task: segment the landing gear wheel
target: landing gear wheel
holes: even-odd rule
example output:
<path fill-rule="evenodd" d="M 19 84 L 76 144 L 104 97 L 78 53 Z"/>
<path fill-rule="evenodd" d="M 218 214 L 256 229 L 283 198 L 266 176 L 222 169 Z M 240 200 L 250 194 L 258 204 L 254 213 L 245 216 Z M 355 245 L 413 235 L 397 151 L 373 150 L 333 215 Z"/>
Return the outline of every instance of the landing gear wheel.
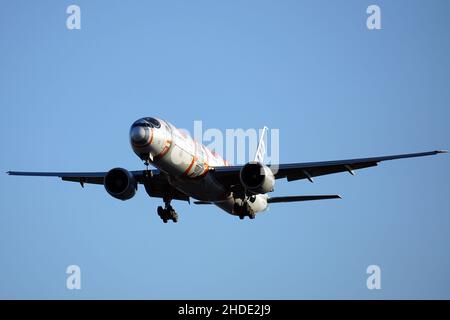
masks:
<path fill-rule="evenodd" d="M 247 215 L 250 219 L 254 219 L 256 215 L 255 214 L 250 205 L 248 202 L 245 202 L 243 206 L 243 210 L 246 216 Z"/>
<path fill-rule="evenodd" d="M 178 220 L 178 215 L 175 210 L 171 209 L 169 211 L 170 218 L 175 224 Z"/>
<path fill-rule="evenodd" d="M 170 204 L 170 200 L 166 199 L 164 199 L 165 205 L 165 207 L 158 206 L 157 211 L 157 212 L 159 216 L 163 221 L 165 223 L 169 222 L 168 221 L 168 220 L 172 220 L 174 223 L 178 222 L 178 215 L 171 205 Z"/>
<path fill-rule="evenodd" d="M 157 212 L 160 217 L 162 218 L 164 213 L 164 209 L 160 206 L 157 207 Z"/>
<path fill-rule="evenodd" d="M 243 215 L 239 215 L 239 217 L 242 221 L 244 218 L 244 216 Z"/>

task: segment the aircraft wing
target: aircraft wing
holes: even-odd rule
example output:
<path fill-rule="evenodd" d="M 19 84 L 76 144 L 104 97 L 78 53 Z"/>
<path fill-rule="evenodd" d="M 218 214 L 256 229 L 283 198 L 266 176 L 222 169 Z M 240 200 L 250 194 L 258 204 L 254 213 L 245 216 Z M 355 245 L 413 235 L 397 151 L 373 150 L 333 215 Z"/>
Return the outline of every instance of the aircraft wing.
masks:
<path fill-rule="evenodd" d="M 82 184 L 86 183 L 93 184 L 103 184 L 103 180 L 107 172 L 33 172 L 13 171 L 9 171 L 6 173 L 10 175 L 23 176 L 30 176 L 53 177 L 58 177 L 65 181 L 69 181 L 78 182 Z"/>
<path fill-rule="evenodd" d="M 10 175 L 23 176 L 30 176 L 53 177 L 58 177 L 65 181 L 80 182 L 82 185 L 86 183 L 91 184 L 103 184 L 103 180 L 108 172 L 31 172 L 13 171 L 9 171 L 6 173 Z M 140 184 L 144 182 L 144 174 L 147 172 L 140 170 L 142 171 L 130 171 Z M 151 170 L 151 175 L 155 175 L 159 174 L 159 170 Z"/>
<path fill-rule="evenodd" d="M 318 162 L 282 164 L 275 166 L 270 166 L 276 179 L 286 178 L 289 181 L 293 181 L 303 179 L 307 179 L 312 182 L 314 177 L 342 172 L 348 172 L 354 175 L 354 170 L 377 166 L 379 162 L 398 159 L 418 157 L 434 155 L 441 153 L 446 153 L 447 151 L 436 150 L 435 151 L 385 156 L 378 157 L 364 158 Z M 225 166 L 221 167 L 216 167 L 212 168 L 215 178 L 223 184 L 230 187 L 240 185 L 239 173 L 242 167 L 242 166 Z"/>
<path fill-rule="evenodd" d="M 171 186 L 166 175 L 158 170 L 138 170 L 136 171 L 130 171 L 133 175 L 139 184 L 144 184 L 148 194 L 152 197 L 156 197 L 161 198 L 169 196 L 173 199 L 180 200 L 189 201 L 189 197 Z M 33 172 L 9 171 L 6 174 L 18 176 L 29 176 L 52 177 L 59 177 L 64 181 L 79 182 L 84 188 L 84 184 L 92 184 L 103 185 L 104 178 L 108 172 Z"/>

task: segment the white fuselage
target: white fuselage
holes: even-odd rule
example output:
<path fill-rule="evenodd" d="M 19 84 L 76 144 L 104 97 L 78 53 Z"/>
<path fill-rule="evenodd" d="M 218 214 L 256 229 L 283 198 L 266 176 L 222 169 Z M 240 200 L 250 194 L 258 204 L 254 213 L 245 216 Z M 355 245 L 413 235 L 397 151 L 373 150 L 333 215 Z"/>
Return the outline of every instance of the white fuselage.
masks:
<path fill-rule="evenodd" d="M 236 198 L 208 172 L 210 167 L 225 166 L 230 164 L 219 155 L 193 139 L 189 136 L 183 133 L 170 123 L 161 119 L 150 118 L 144 118 L 135 122 L 130 130 L 130 139 L 133 150 L 142 160 L 147 161 L 169 176 L 169 181 L 172 186 L 188 196 L 199 200 L 211 202 L 232 215 L 239 215 L 235 211 L 236 205 L 242 205 L 242 199 Z M 267 210 L 267 194 L 258 194 L 248 204 L 254 213 Z M 159 125 L 140 129 L 140 122 L 146 119 L 151 119 Z"/>

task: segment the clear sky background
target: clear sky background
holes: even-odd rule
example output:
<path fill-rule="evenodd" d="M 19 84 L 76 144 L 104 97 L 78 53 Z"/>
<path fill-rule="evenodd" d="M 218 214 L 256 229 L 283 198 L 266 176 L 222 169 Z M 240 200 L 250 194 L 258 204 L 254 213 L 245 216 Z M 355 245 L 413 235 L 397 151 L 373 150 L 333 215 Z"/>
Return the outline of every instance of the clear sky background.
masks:
<path fill-rule="evenodd" d="M 258 128 L 264 125 L 280 129 L 281 162 L 332 160 L 450 148 L 450 34 L 450 1 L 196 1 L 54 1 L 0 1 L 0 116 L 1 170 L 58 171 L 106 171 L 118 165 L 133 170 L 144 168 L 129 146 L 128 133 L 130 123 L 143 116 L 160 116 L 183 128 L 193 129 L 193 120 L 203 120 L 204 128 Z M 379 167 L 358 171 L 355 178 L 346 173 L 317 178 L 315 183 L 277 181 L 275 195 L 341 193 L 343 200 L 274 205 L 253 221 L 235 218 L 212 206 L 196 206 L 174 201 L 181 218 L 178 224 L 163 224 L 155 212 L 161 200 L 148 197 L 142 187 L 134 199 L 122 202 L 110 197 L 102 186 L 87 186 L 46 178 L 0 176 L 0 298 L 137 298 L 164 299 L 231 298 L 260 299 L 347 298 L 370 299 L 388 298 L 450 298 L 450 159 L 449 155 L 384 162 Z M 366 6 L 376 3 L 382 8 L 382 30 L 369 31 L 366 26 Z M 82 290 L 66 290 L 66 267 L 74 263 L 82 267 Z M 374 263 L 382 267 L 381 291 L 366 289 L 366 267 Z M 81 7 L 81 30 L 66 29 L 66 6 L 75 3 Z"/>

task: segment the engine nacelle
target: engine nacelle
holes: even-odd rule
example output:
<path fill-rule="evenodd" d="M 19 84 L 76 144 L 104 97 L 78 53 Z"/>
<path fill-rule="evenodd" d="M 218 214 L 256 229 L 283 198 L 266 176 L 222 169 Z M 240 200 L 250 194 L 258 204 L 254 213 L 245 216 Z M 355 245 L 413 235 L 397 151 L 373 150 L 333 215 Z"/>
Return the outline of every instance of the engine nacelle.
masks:
<path fill-rule="evenodd" d="M 250 162 L 243 166 L 240 172 L 240 180 L 242 184 L 245 188 L 247 192 L 254 194 L 264 194 L 273 191 L 275 183 L 275 178 L 271 170 L 266 166 L 258 162 Z"/>
<path fill-rule="evenodd" d="M 123 200 L 127 200 L 132 198 L 136 194 L 137 186 L 137 182 L 135 178 L 132 173 L 125 169 L 121 168 L 114 168 L 109 171 L 104 178 L 104 186 L 107 192 L 113 197 L 117 199 Z"/>

